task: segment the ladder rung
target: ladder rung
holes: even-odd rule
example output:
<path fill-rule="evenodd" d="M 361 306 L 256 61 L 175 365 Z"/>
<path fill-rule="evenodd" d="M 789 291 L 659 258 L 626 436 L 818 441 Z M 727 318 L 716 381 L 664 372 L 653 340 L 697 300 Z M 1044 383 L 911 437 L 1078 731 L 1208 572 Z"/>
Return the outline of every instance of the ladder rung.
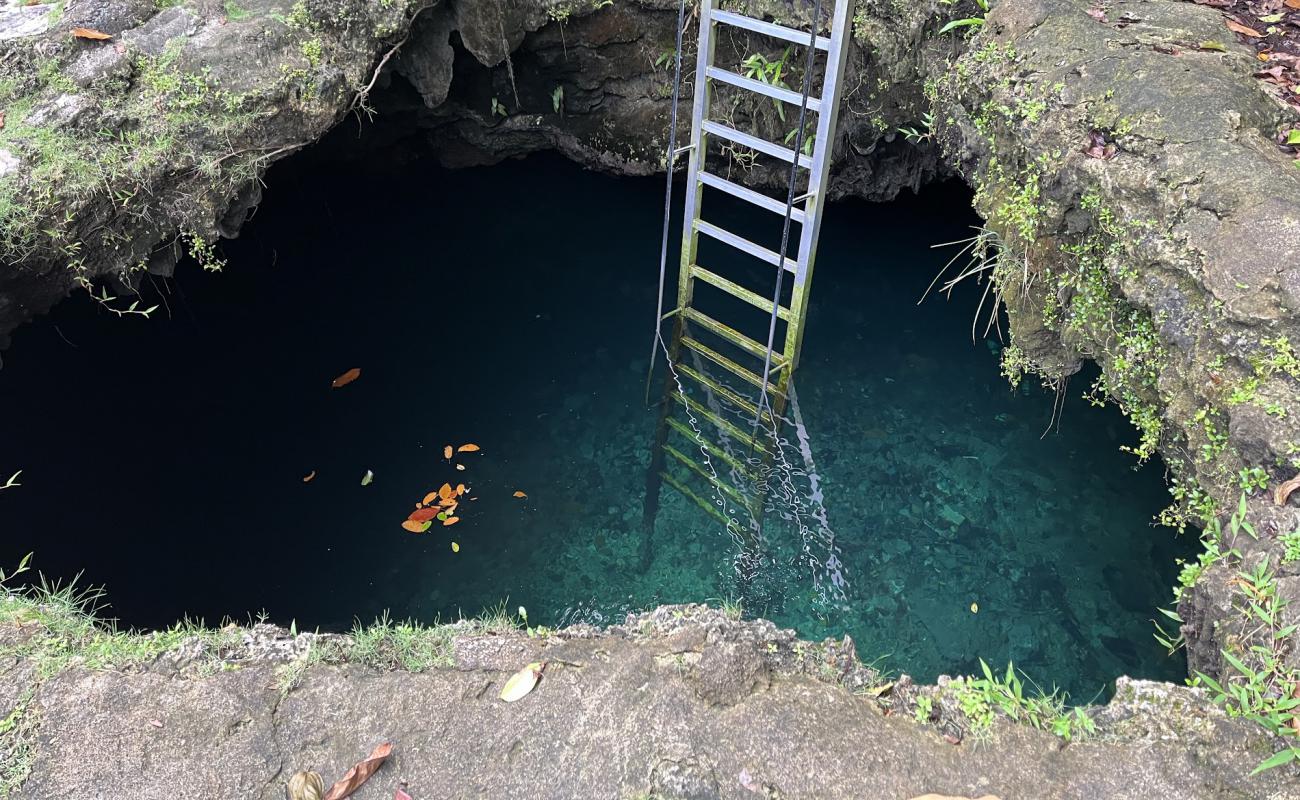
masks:
<path fill-rule="evenodd" d="M 665 422 L 694 444 L 703 447 L 709 455 L 714 456 L 725 462 L 733 469 L 744 474 L 747 479 L 757 481 L 757 477 L 750 466 L 742 462 L 730 454 L 723 448 L 706 441 L 701 441 L 701 436 L 689 426 L 672 416 L 666 416 Z"/>
<path fill-rule="evenodd" d="M 660 474 L 664 481 L 700 506 L 707 512 L 721 522 L 724 526 L 729 527 L 733 524 L 732 520 L 716 507 L 716 505 L 700 497 L 694 492 L 667 472 L 663 470 Z"/>
<path fill-rule="evenodd" d="M 750 501 L 743 493 L 720 479 L 714 477 L 693 460 L 670 445 L 664 444 L 664 450 L 701 478 L 727 495 L 740 506 L 748 508 Z"/>
<path fill-rule="evenodd" d="M 782 39 L 806 47 L 811 37 L 809 33 L 805 32 L 731 12 L 716 10 L 711 13 L 712 19 L 719 22 L 776 38 Z M 817 36 L 815 46 L 822 50 L 829 50 L 830 41 L 827 37 Z"/>
<path fill-rule="evenodd" d="M 691 337 L 683 336 L 680 343 L 721 367 L 729 371 L 757 388 L 761 388 L 763 382 L 761 376 L 743 367 L 734 361 L 717 352 Z M 769 382 L 767 388 L 773 395 L 784 396 L 775 385 Z"/>
<path fill-rule="evenodd" d="M 743 76 L 732 71 L 715 66 L 709 66 L 706 70 L 706 77 L 719 81 L 799 107 L 803 101 L 802 94 L 782 87 L 769 84 Z M 812 112 L 820 112 L 821 106 L 820 99 L 814 96 L 809 96 L 806 107 Z"/>
<path fill-rule="evenodd" d="M 735 143 L 792 164 L 797 155 L 793 150 L 736 130 L 728 126 L 705 119 L 701 124 L 701 128 L 704 132 L 724 138 Z M 798 154 L 798 161 L 800 166 L 810 170 L 812 166 L 812 158 L 806 155 Z"/>
<path fill-rule="evenodd" d="M 703 220 L 697 219 L 694 224 L 696 230 L 716 240 L 720 241 L 774 266 L 779 266 L 782 262 L 780 254 Z M 787 257 L 784 262 L 785 268 L 792 273 L 798 273 L 798 262 Z"/>
<path fill-rule="evenodd" d="M 675 368 L 679 373 L 690 378 L 733 405 L 741 409 L 752 418 L 760 412 L 758 406 L 726 386 L 682 363 L 678 363 Z M 762 412 L 764 420 L 770 423 L 771 419 L 770 413 L 766 409 Z"/>
<path fill-rule="evenodd" d="M 697 265 L 692 265 L 690 269 L 692 277 L 698 278 L 709 284 L 750 304 L 763 311 L 770 317 L 773 305 L 772 301 L 733 282 Z M 779 318 L 786 321 L 792 320 L 792 311 L 787 307 L 778 305 L 777 312 Z"/>
<path fill-rule="evenodd" d="M 681 311 L 687 320 L 697 324 L 714 334 L 728 341 L 758 359 L 765 359 L 768 348 L 746 336 L 688 306 Z M 772 352 L 772 367 L 774 371 L 784 365 L 785 361 L 782 353 Z"/>
<path fill-rule="evenodd" d="M 782 216 L 786 213 L 786 203 L 699 169 L 697 176 L 701 183 L 724 192 Z M 804 211 L 797 206 L 791 207 L 791 219 L 802 225 L 805 218 Z"/>
<path fill-rule="evenodd" d="M 767 446 L 755 440 L 752 435 L 716 414 L 706 406 L 677 390 L 673 395 L 676 401 L 686 406 L 690 411 L 703 417 L 716 426 L 723 432 L 750 448 L 753 452 L 767 454 Z"/>

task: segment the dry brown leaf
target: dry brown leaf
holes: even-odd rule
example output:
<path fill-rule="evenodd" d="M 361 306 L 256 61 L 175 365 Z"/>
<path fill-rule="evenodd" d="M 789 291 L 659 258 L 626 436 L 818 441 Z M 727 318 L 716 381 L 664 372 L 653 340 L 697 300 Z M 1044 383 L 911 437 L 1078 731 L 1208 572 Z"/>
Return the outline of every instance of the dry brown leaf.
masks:
<path fill-rule="evenodd" d="M 367 758 L 357 764 L 341 779 L 333 785 L 322 800 L 343 800 L 352 794 L 373 775 L 390 755 L 393 747 L 392 743 L 386 742 L 377 746 Z"/>
<path fill-rule="evenodd" d="M 1275 490 L 1274 497 L 1275 504 L 1279 506 L 1285 506 L 1291 494 L 1300 488 L 1300 475 L 1297 476 L 1277 486 Z"/>
<path fill-rule="evenodd" d="M 446 445 L 444 449 L 444 458 L 450 460 L 453 454 L 453 447 L 450 445 Z"/>
<path fill-rule="evenodd" d="M 462 483 L 458 483 L 455 490 L 457 496 L 461 496 L 465 494 L 467 490 L 466 486 Z"/>
<path fill-rule="evenodd" d="M 428 493 L 423 499 L 422 502 L 425 505 L 430 505 L 436 502 L 439 498 L 439 493 L 436 491 Z"/>
<path fill-rule="evenodd" d="M 1294 9 L 1300 10 L 1300 0 L 1284 0 L 1284 5 L 1289 8 Z"/>
<path fill-rule="evenodd" d="M 352 368 L 333 380 L 331 384 L 332 388 L 338 388 L 346 385 L 358 379 L 361 373 L 360 368 Z"/>
<path fill-rule="evenodd" d="M 413 800 L 413 798 L 406 792 L 399 787 L 395 792 L 393 800 Z"/>
<path fill-rule="evenodd" d="M 313 470 L 301 480 L 305 483 L 312 481 L 316 477 L 317 471 Z"/>
<path fill-rule="evenodd" d="M 1225 23 L 1227 27 L 1237 33 L 1250 37 L 1261 38 L 1264 34 L 1255 30 L 1232 19 L 1226 19 Z"/>
<path fill-rule="evenodd" d="M 323 778 L 316 772 L 302 771 L 293 775 L 287 783 L 286 792 L 289 800 L 321 800 L 324 792 Z"/>
<path fill-rule="evenodd" d="M 71 32 L 74 37 L 83 39 L 100 41 L 112 39 L 112 35 L 93 29 L 81 27 L 75 27 Z"/>
<path fill-rule="evenodd" d="M 457 448 L 457 452 L 476 452 L 482 449 L 476 444 L 471 444 L 464 444 Z"/>
<path fill-rule="evenodd" d="M 438 493 L 439 497 L 443 500 L 450 500 L 454 495 L 454 491 L 449 483 L 445 483 L 439 488 Z"/>
<path fill-rule="evenodd" d="M 0 130 L 3 130 L 5 126 L 5 121 L 6 113 L 4 110 L 0 110 Z"/>
<path fill-rule="evenodd" d="M 433 519 L 439 512 L 438 508 L 426 507 L 413 511 L 408 517 L 408 521 L 412 521 L 420 523 Z"/>

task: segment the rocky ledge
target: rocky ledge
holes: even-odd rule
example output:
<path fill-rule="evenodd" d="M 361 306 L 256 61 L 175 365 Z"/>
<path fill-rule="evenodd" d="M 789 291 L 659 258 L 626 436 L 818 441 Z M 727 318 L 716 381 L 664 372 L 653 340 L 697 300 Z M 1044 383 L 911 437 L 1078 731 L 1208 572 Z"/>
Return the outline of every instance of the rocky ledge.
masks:
<path fill-rule="evenodd" d="M 280 799 L 293 772 L 312 769 L 331 782 L 383 741 L 394 743 L 393 756 L 355 796 L 359 800 L 388 800 L 400 786 L 414 798 L 489 797 L 575 798 L 910 798 L 930 794 L 1034 800 L 1117 798 L 1295 798 L 1297 784 L 1279 770 L 1249 778 L 1250 770 L 1273 745 L 1253 724 L 1225 716 L 1200 690 L 1121 679 L 1114 701 L 1085 711 L 1094 723 L 1068 741 L 997 711 L 983 728 L 967 682 L 943 680 L 939 686 L 913 686 L 905 677 L 891 681 L 858 663 L 850 641 L 805 642 L 765 621 L 740 621 L 703 606 L 664 606 L 605 630 L 582 626 L 551 632 L 472 623 L 415 631 L 391 626 L 346 637 L 297 634 L 263 625 L 175 637 L 96 637 L 79 623 L 70 639 L 66 617 L 23 603 L 0 613 L 0 794 L 9 785 L 15 798 Z M 542 680 L 530 694 L 511 704 L 498 698 L 505 681 L 529 662 L 545 662 Z M 20 788 L 5 782 L 25 775 Z"/>

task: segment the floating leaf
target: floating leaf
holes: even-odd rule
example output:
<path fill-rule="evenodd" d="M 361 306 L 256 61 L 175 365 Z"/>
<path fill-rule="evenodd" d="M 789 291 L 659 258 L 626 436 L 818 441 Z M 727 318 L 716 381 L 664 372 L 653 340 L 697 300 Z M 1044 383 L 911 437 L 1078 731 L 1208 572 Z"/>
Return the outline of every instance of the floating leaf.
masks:
<path fill-rule="evenodd" d="M 352 794 L 373 775 L 390 755 L 393 747 L 392 743 L 383 743 L 376 747 L 367 758 L 357 764 L 341 779 L 333 785 L 322 800 L 342 800 Z"/>
<path fill-rule="evenodd" d="M 435 491 L 429 493 L 423 498 L 422 503 L 425 505 L 430 505 L 438 501 L 439 497 L 439 493 Z"/>
<path fill-rule="evenodd" d="M 522 491 L 517 490 L 513 493 L 513 497 L 518 498 L 526 498 L 527 494 Z"/>
<path fill-rule="evenodd" d="M 475 452 L 480 451 L 481 448 L 476 444 L 464 444 L 457 448 L 457 452 Z"/>
<path fill-rule="evenodd" d="M 317 471 L 313 470 L 301 480 L 305 483 L 312 481 L 316 477 Z"/>
<path fill-rule="evenodd" d="M 438 490 L 439 497 L 444 500 L 450 500 L 454 495 L 454 491 L 449 483 L 444 483 Z"/>
<path fill-rule="evenodd" d="M 457 496 L 461 496 L 465 494 L 467 490 L 466 486 L 462 483 L 458 483 L 455 488 L 455 492 Z"/>
<path fill-rule="evenodd" d="M 970 609 L 971 613 L 978 613 L 979 608 L 977 602 L 971 602 Z"/>
<path fill-rule="evenodd" d="M 423 522 L 433 519 L 439 512 L 437 508 L 429 507 L 414 510 L 408 517 L 408 521 Z"/>
<path fill-rule="evenodd" d="M 81 27 L 75 27 L 71 32 L 74 37 L 83 39 L 100 41 L 112 39 L 112 35 L 94 29 Z"/>
<path fill-rule="evenodd" d="M 500 694 L 500 699 L 506 702 L 513 702 L 522 698 L 531 692 L 537 684 L 545 667 L 545 662 L 532 662 L 517 672 L 507 681 Z"/>
<path fill-rule="evenodd" d="M 373 471 L 367 470 L 363 476 L 361 482 L 361 486 L 366 486 L 370 485 L 373 481 L 374 475 Z"/>
<path fill-rule="evenodd" d="M 420 521 L 408 519 L 401 523 L 401 527 L 406 530 L 413 533 L 425 533 L 431 526 L 431 521 Z"/>
<path fill-rule="evenodd" d="M 449 526 L 454 525 L 460 521 L 460 517 L 450 516 L 443 520 L 443 526 Z"/>
<path fill-rule="evenodd" d="M 460 547 L 458 543 L 452 540 L 451 544 L 451 548 L 454 553 L 459 553 Z"/>
<path fill-rule="evenodd" d="M 334 379 L 330 385 L 334 388 L 338 388 L 346 385 L 358 379 L 361 373 L 360 368 L 352 368 Z"/>
<path fill-rule="evenodd" d="M 1258 38 L 1263 36 L 1264 34 L 1255 30 L 1232 19 L 1226 19 L 1225 23 L 1227 27 L 1237 33 L 1250 37 Z"/>
<path fill-rule="evenodd" d="M 440 521 L 444 521 L 449 517 L 448 513 L 444 511 L 440 511 L 435 517 Z"/>
<path fill-rule="evenodd" d="M 456 470 L 460 471 L 464 471 L 465 469 L 464 465 L 457 463 L 455 466 Z"/>
<path fill-rule="evenodd" d="M 453 451 L 453 447 L 450 445 L 446 445 L 444 449 L 444 458 L 448 460 L 452 459 Z"/>

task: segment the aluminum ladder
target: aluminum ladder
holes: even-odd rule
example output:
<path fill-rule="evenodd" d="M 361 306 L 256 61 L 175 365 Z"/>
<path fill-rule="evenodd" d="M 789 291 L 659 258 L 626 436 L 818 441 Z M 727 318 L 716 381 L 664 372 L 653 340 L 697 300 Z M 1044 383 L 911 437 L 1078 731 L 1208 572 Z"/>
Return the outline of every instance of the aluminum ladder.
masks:
<path fill-rule="evenodd" d="M 717 0 L 700 0 L 698 50 L 690 136 L 682 246 L 676 306 L 659 321 L 675 321 L 667 347 L 669 368 L 648 473 L 641 562 L 648 568 L 661 487 L 667 483 L 723 522 L 735 536 L 736 521 L 724 511 L 729 500 L 745 509 L 751 520 L 740 533 L 753 544 L 759 543 L 763 508 L 762 471 L 753 461 L 769 464 L 792 375 L 799 359 L 838 113 L 855 0 L 834 0 L 829 36 L 816 36 L 815 47 L 824 74 L 820 93 L 811 85 L 806 109 L 816 121 L 812 153 L 804 153 L 736 129 L 710 116 L 714 85 L 723 84 L 799 108 L 804 93 L 754 79 L 715 63 L 717 37 L 724 27 L 743 34 L 756 34 L 803 49 L 808 47 L 814 31 L 803 31 L 717 8 Z M 740 147 L 798 167 L 796 174 L 806 177 L 806 190 L 791 209 L 791 222 L 799 225 L 797 251 L 785 256 L 703 219 L 704 188 L 716 190 L 768 212 L 783 225 L 788 203 L 740 185 L 710 169 L 707 152 L 715 139 L 725 146 Z M 777 305 L 776 314 L 785 324 L 784 336 L 774 340 L 770 355 L 767 345 L 698 310 L 695 303 L 697 280 L 763 312 L 766 321 L 773 313 L 774 270 L 771 285 L 749 288 L 698 263 L 700 234 L 776 268 L 789 271 L 790 305 Z M 734 476 L 748 477 L 760 490 L 747 492 L 717 474 L 716 464 Z M 718 413 L 721 406 L 763 422 L 750 427 Z M 715 500 L 709 500 L 690 485 L 702 481 L 710 487 Z M 677 381 L 703 393 L 695 397 L 678 389 Z M 746 394 L 766 393 L 766 403 L 751 401 Z M 674 436 L 685 437 L 688 446 L 675 446 Z M 765 381 L 764 360 L 771 360 Z M 706 432 L 696 422 L 706 420 Z"/>

